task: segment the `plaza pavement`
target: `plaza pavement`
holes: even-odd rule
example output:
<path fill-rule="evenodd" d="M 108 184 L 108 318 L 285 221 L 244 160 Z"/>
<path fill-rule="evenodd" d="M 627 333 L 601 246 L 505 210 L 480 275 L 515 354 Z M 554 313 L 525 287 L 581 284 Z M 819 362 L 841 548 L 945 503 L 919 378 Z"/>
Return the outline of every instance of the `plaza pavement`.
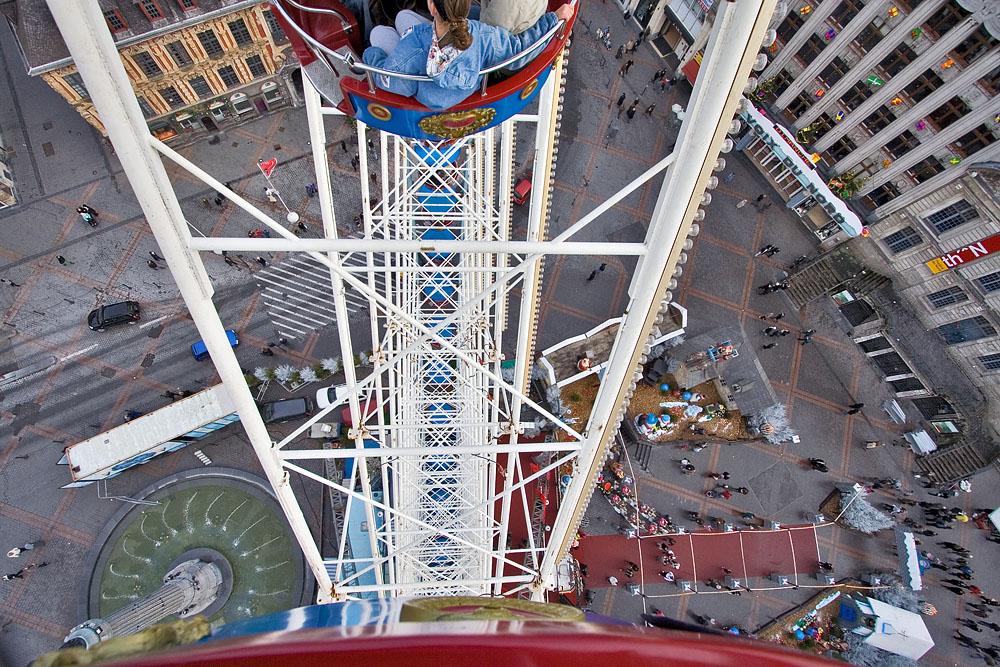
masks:
<path fill-rule="evenodd" d="M 168 274 L 144 266 L 153 240 L 113 153 L 67 105 L 39 81 L 18 76 L 10 45 L 1 39 L 7 71 L 3 90 L 11 101 L 0 113 L 5 132 L 23 127 L 22 144 L 14 166 L 19 183 L 26 182 L 24 207 L 1 213 L 0 273 L 23 287 L 0 289 L 5 335 L 21 363 L 50 356 L 65 360 L 21 385 L 4 388 L 0 416 L 0 532 L 11 546 L 42 538 L 47 546 L 17 560 L 17 565 L 45 561 L 53 565 L 0 588 L 0 660 L 19 667 L 60 642 L 67 629 L 78 622 L 80 568 L 95 537 L 119 504 L 101 495 L 127 496 L 168 473 L 200 466 L 191 447 L 135 469 L 101 487 L 61 490 L 69 475 L 55 464 L 62 447 L 118 423 L 124 409 L 150 410 L 165 404 L 164 390 L 205 386 L 215 381 L 213 367 L 193 361 L 187 348 L 197 336 Z M 886 395 L 878 378 L 847 338 L 835 315 L 819 303 L 799 314 L 779 294 L 759 298 L 754 287 L 775 277 L 787 261 L 812 249 L 813 241 L 801 224 L 778 205 L 753 217 L 734 203 L 769 189 L 743 156 L 726 155 L 734 180 L 718 188 L 682 278 L 677 300 L 690 310 L 690 335 L 740 320 L 753 333 L 760 312 L 783 310 L 789 327 L 820 329 L 811 346 L 796 346 L 790 336 L 772 350 L 758 353 L 803 442 L 778 447 L 757 443 L 710 447 L 692 458 L 700 471 L 728 469 L 753 492 L 727 505 L 705 498 L 706 478 L 679 474 L 671 449 L 657 449 L 638 485 L 641 496 L 664 511 L 751 512 L 796 524 L 817 507 L 833 481 L 895 474 L 911 484 L 912 455 L 896 448 L 862 451 L 860 441 L 897 435 L 876 406 Z M 662 157 L 675 139 L 670 104 L 684 104 L 691 88 L 684 82 L 664 94 L 642 88 L 663 63 L 647 44 L 638 49 L 630 76 L 618 77 L 618 61 L 579 26 L 570 58 L 550 235 L 558 233 Z M 309 225 L 318 224 L 318 203 L 304 195 L 312 170 L 303 108 L 280 111 L 180 151 L 254 201 L 261 203 L 264 185 L 255 164 L 259 158 L 277 157 L 276 185 Z M 546 262 L 538 350 L 623 312 L 634 261 L 611 257 L 564 257 Z M 635 622 L 645 603 L 680 618 L 692 611 L 753 627 L 807 597 L 805 592 L 783 591 L 736 598 L 715 596 L 639 598 L 611 589 L 599 592 L 595 609 Z M 275 337 L 248 272 L 208 257 L 223 320 L 241 333 L 238 357 L 247 368 L 262 364 L 257 349 Z M 831 528 L 820 536 L 820 549 L 841 576 L 894 567 L 888 537 L 866 538 Z M 640 188 L 583 232 L 579 240 L 642 240 L 662 178 Z M 201 232 L 242 234 L 257 225 L 233 207 L 203 209 L 201 198 L 212 194 L 177 168 L 169 168 L 186 216 Z M 94 338 L 82 319 L 95 302 L 126 296 L 143 301 L 147 320 L 164 318 L 149 328 Z M 330 137 L 338 218 L 345 233 L 360 208 L 356 177 L 337 141 L 352 136 L 346 123 Z M 958 610 L 955 598 L 932 585 L 927 597 L 943 612 L 927 621 L 938 645 L 928 658 L 939 665 L 969 661 L 950 639 Z M 979 585 L 995 595 L 996 550 L 968 525 L 941 534 L 974 550 Z M 231 428 L 202 448 L 216 464 L 259 470 L 240 430 Z M 336 338 L 329 329 L 281 350 L 270 362 L 310 363 L 336 351 Z M 640 32 L 633 22 L 627 36 L 614 5 L 589 2 L 582 18 L 593 26 L 611 25 L 616 45 Z M 623 91 L 658 105 L 652 117 L 618 118 L 613 103 Z M 976 478 L 974 494 L 957 499 L 965 508 L 986 505 L 997 480 L 993 473 Z M 590 533 L 613 532 L 613 513 L 597 498 L 587 515 Z M 72 211 L 84 200 L 101 211 L 101 227 L 92 231 Z M 803 468 L 801 459 L 820 455 L 832 465 L 829 477 Z M 783 248 L 775 258 L 752 260 L 753 250 L 770 241 Z M 842 416 L 842 407 L 858 400 L 868 405 L 861 415 Z M 296 491 L 307 497 L 319 497 L 295 475 Z M 602 261 L 608 269 L 591 283 L 585 278 Z M 518 155 L 524 156 L 529 137 L 519 132 Z M 649 593 L 666 596 L 673 591 L 665 584 Z M 75 263 L 64 266 L 54 263 L 58 253 Z"/>
<path fill-rule="evenodd" d="M 760 296 L 755 287 L 777 278 L 794 258 L 817 250 L 816 238 L 787 210 L 756 168 L 742 154 L 730 153 L 720 178 L 731 172 L 735 177 L 716 188 L 680 281 L 676 300 L 689 310 L 689 337 L 738 322 L 744 326 L 801 442 L 773 446 L 763 442 L 712 445 L 698 454 L 669 445 L 653 449 L 648 472 L 638 472 L 638 498 L 677 518 L 690 511 L 737 520 L 746 511 L 787 524 L 803 523 L 837 482 L 852 482 L 888 476 L 902 478 L 905 489 L 916 489 L 914 500 L 932 500 L 910 473 L 916 469 L 911 451 L 893 447 L 863 450 L 864 440 L 896 440 L 904 429 L 890 422 L 879 404 L 890 396 L 878 374 L 848 337 L 849 327 L 827 298 L 813 302 L 799 313 L 782 294 Z M 578 133 L 570 148 L 561 149 L 556 201 L 564 191 L 574 221 L 614 189 L 663 157 L 676 136 L 668 119 L 673 102 L 684 105 L 692 88 L 683 82 L 658 101 L 647 90 L 641 105 L 658 102 L 653 120 L 638 116 L 629 124 L 617 119 L 613 105 L 622 90 L 638 91 L 664 63 L 647 43 L 639 47 L 628 79 L 617 77 L 618 61 L 593 39 L 577 29 L 570 66 L 570 89 L 580 96 Z M 639 623 L 638 614 L 653 607 L 679 619 L 695 612 L 749 628 L 756 628 L 811 596 L 813 589 L 769 591 L 737 596 L 711 594 L 679 595 L 676 586 L 660 582 L 646 587 L 646 598 L 632 596 L 622 587 L 597 589 L 594 610 Z M 618 273 L 586 283 L 591 263 L 561 257 L 547 274 L 547 295 L 555 300 L 541 314 L 543 324 L 568 317 L 583 329 L 621 312 L 626 304 L 629 266 L 612 262 Z M 838 579 L 870 572 L 895 572 L 897 565 L 891 530 L 870 538 L 834 526 L 818 530 L 822 559 L 834 564 Z M 937 645 L 923 660 L 938 665 L 969 664 L 972 654 L 952 639 L 962 614 L 962 600 L 939 586 L 938 570 L 928 570 L 921 598 L 931 601 L 941 613 L 924 619 Z M 923 539 L 922 548 L 944 557 L 937 540 L 959 542 L 974 552 L 975 581 L 989 596 L 1000 594 L 1000 552 L 971 522 Z M 644 232 L 643 213 L 650 210 L 658 192 L 647 185 L 617 208 L 636 220 L 613 231 L 637 241 Z M 974 478 L 972 494 L 963 494 L 948 505 L 969 509 L 996 505 L 997 473 L 993 469 Z M 639 25 L 629 20 L 631 33 L 623 33 L 616 6 L 590 4 L 584 17 L 594 26 L 612 25 L 614 47 L 639 33 Z M 615 534 L 620 519 L 599 494 L 589 506 L 586 531 L 590 534 Z M 759 314 L 785 312 L 784 326 L 795 332 L 818 329 L 809 345 L 800 346 L 794 338 L 766 339 Z M 715 484 L 703 473 L 732 472 L 731 486 L 748 485 L 752 493 L 724 501 L 703 496 Z M 763 193 L 775 204 L 762 212 L 735 204 Z M 828 476 L 811 470 L 804 460 L 810 457 L 823 457 L 832 469 Z M 782 249 L 775 257 L 751 257 L 756 249 L 771 242 Z M 686 456 L 698 467 L 695 476 L 682 475 L 675 461 Z M 542 326 L 543 346 L 555 342 L 556 331 Z M 866 403 L 860 415 L 844 415 L 847 404 Z M 621 127 L 609 147 L 603 145 L 611 127 Z M 591 568 L 590 577 L 601 580 L 613 573 Z M 878 490 L 871 499 L 876 504 L 890 499 Z M 582 61 L 591 66 L 580 70 L 583 81 L 572 76 Z M 941 373 L 954 371 L 945 360 L 940 361 Z M 778 341 L 776 348 L 763 351 L 762 344 Z M 920 511 L 908 513 L 922 523 Z"/>

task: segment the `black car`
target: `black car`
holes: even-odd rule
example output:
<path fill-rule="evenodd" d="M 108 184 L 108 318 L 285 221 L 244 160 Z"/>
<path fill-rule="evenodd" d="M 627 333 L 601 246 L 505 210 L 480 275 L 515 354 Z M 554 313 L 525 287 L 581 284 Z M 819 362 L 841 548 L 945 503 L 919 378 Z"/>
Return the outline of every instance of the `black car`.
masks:
<path fill-rule="evenodd" d="M 267 402 L 260 405 L 260 411 L 265 424 L 281 423 L 292 419 L 311 416 L 314 408 L 312 401 L 307 397 L 301 397 Z"/>
<path fill-rule="evenodd" d="M 132 323 L 140 319 L 140 305 L 134 301 L 124 301 L 117 303 L 101 306 L 90 312 L 87 319 L 89 328 L 95 331 L 102 331 L 107 327 L 127 323 Z"/>

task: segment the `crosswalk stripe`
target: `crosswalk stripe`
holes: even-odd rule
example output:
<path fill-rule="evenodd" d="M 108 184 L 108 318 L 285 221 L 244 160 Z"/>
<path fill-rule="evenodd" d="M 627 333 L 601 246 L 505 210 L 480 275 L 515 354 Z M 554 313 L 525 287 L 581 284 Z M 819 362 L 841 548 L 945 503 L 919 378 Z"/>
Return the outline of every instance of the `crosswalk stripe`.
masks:
<path fill-rule="evenodd" d="M 336 321 L 336 310 L 333 304 L 332 285 L 328 268 L 318 260 L 308 255 L 294 254 L 264 270 L 254 274 L 266 309 L 273 324 L 286 337 L 296 338 L 300 335 L 306 335 L 313 330 L 330 325 Z M 357 314 L 369 308 L 369 300 L 347 284 L 345 288 L 345 300 L 349 314 Z M 362 267 L 367 265 L 368 257 L 363 253 L 352 253 L 344 259 L 343 266 Z M 374 281 L 376 290 L 384 292 L 386 281 L 386 273 L 376 273 Z M 353 274 L 367 284 L 369 278 L 363 273 Z M 381 256 L 375 255 L 375 264 L 381 264 Z"/>

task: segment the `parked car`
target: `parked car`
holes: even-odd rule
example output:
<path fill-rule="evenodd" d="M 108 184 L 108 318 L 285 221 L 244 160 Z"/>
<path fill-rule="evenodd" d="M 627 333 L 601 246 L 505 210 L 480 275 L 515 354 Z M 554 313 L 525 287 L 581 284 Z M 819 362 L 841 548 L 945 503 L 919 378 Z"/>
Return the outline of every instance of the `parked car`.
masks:
<path fill-rule="evenodd" d="M 205 343 L 201 340 L 200 340 L 191 346 L 191 350 L 195 360 L 200 361 L 210 358 Z M 230 345 L 234 348 L 240 344 L 236 333 L 232 330 L 226 330 L 226 334 Z"/>
<path fill-rule="evenodd" d="M 89 312 L 87 320 L 89 328 L 95 331 L 102 331 L 107 327 L 126 323 L 131 324 L 140 319 L 140 305 L 134 301 L 124 301 L 108 305 L 101 306 Z"/>
<path fill-rule="evenodd" d="M 318 390 L 316 394 L 316 403 L 317 409 L 323 409 L 341 398 L 347 391 L 347 384 L 329 386 Z"/>
<path fill-rule="evenodd" d="M 314 408 L 312 400 L 307 397 L 302 397 L 266 402 L 260 405 L 260 411 L 265 424 L 282 423 L 296 418 L 312 416 Z"/>

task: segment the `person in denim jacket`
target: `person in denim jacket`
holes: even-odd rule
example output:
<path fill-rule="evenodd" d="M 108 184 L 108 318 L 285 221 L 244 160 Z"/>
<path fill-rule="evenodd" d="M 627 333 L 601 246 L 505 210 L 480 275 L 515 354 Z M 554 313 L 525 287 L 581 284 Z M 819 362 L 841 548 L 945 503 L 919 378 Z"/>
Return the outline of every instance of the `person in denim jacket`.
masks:
<path fill-rule="evenodd" d="M 390 92 L 413 97 L 429 108 L 437 110 L 447 109 L 460 103 L 479 87 L 481 80 L 480 71 L 506 60 L 535 42 L 561 19 L 568 20 L 572 15 L 572 9 L 567 3 L 552 13 L 544 14 L 534 26 L 516 36 L 503 29 L 467 19 L 471 0 L 428 0 L 428 8 L 433 18 L 432 23 L 410 10 L 402 10 L 396 18 L 396 30 L 383 26 L 376 27 L 371 34 L 371 46 L 362 54 L 365 64 L 396 72 L 430 76 L 433 82 L 419 82 L 379 75 L 374 76 L 377 86 Z"/>

